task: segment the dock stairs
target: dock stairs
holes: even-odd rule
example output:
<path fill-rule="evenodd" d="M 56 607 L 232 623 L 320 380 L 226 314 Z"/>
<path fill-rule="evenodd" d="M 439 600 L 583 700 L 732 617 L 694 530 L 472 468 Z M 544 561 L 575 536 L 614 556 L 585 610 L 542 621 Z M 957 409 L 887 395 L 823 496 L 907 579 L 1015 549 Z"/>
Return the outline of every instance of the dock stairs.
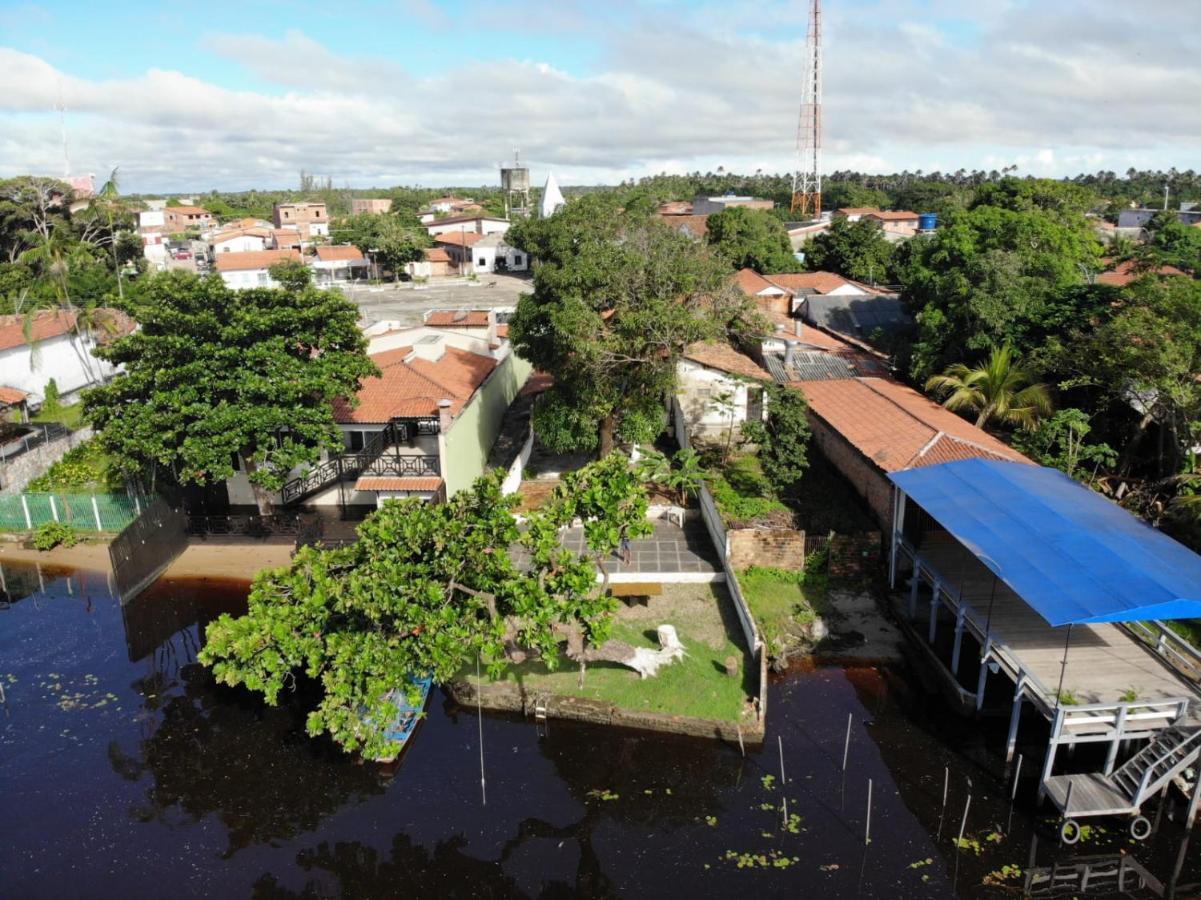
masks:
<path fill-rule="evenodd" d="M 1129 795 L 1133 806 L 1139 807 L 1158 792 L 1169 782 L 1185 776 L 1191 767 L 1193 776 L 1184 780 L 1191 781 L 1196 777 L 1196 765 L 1201 755 L 1201 724 L 1191 723 L 1186 726 L 1176 726 L 1162 730 L 1154 740 L 1112 774 L 1111 779 L 1115 787 Z"/>
<path fill-rule="evenodd" d="M 1080 833 L 1076 819 L 1097 816 L 1132 816 L 1131 835 L 1140 841 L 1150 833 L 1150 824 L 1141 814 L 1142 806 L 1174 782 L 1190 800 L 1189 823 L 1196 816 L 1201 776 L 1201 722 L 1190 717 L 1158 731 L 1150 742 L 1124 764 L 1110 773 L 1092 773 L 1060 775 L 1047 778 L 1044 785 L 1047 795 L 1063 814 L 1064 824 L 1061 834 L 1066 843 L 1074 843 Z"/>

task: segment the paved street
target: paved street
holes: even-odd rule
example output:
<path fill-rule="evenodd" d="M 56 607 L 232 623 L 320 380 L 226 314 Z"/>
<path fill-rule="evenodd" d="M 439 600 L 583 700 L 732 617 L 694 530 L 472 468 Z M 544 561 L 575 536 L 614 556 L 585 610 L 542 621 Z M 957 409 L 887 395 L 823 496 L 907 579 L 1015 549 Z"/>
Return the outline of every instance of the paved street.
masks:
<path fill-rule="evenodd" d="M 445 308 L 466 308 L 479 309 L 516 306 L 520 294 L 533 290 L 530 279 L 507 275 L 484 275 L 475 283 L 449 279 L 441 282 L 435 280 L 426 285 L 418 286 L 408 282 L 370 286 L 342 287 L 343 291 L 359 306 L 364 321 L 368 324 L 383 320 L 398 321 L 404 324 L 419 324 L 426 310 Z"/>

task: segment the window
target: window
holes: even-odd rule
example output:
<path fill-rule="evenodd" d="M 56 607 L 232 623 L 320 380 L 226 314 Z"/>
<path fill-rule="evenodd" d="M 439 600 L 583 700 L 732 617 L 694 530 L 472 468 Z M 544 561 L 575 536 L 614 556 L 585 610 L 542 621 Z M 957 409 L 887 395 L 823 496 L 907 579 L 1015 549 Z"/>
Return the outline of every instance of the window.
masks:
<path fill-rule="evenodd" d="M 480 267 L 486 267 L 486 259 L 482 257 L 478 259 L 477 264 Z"/>
<path fill-rule="evenodd" d="M 290 211 L 284 211 L 284 217 L 286 218 L 290 218 Z"/>
<path fill-rule="evenodd" d="M 262 285 L 268 285 L 270 282 L 270 278 L 269 273 L 264 271 L 257 272 L 257 284 Z"/>
<path fill-rule="evenodd" d="M 348 449 L 353 452 L 361 451 L 364 445 L 364 433 L 361 431 L 352 431 L 347 433 L 348 439 Z"/>

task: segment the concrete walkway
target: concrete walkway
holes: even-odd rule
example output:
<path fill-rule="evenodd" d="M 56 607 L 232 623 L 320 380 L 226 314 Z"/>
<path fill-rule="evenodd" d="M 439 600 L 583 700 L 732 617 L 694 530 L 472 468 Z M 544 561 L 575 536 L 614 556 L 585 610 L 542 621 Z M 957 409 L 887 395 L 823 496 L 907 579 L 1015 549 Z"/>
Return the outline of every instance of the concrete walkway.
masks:
<path fill-rule="evenodd" d="M 721 571 L 721 566 L 703 522 L 687 523 L 683 527 L 660 520 L 655 522 L 655 532 L 650 536 L 631 541 L 630 563 L 625 563 L 616 550 L 604 564 L 605 570 L 612 575 L 624 576 L 646 574 L 713 574 Z M 582 528 L 571 528 L 563 533 L 563 543 L 565 547 L 578 553 L 586 552 Z"/>

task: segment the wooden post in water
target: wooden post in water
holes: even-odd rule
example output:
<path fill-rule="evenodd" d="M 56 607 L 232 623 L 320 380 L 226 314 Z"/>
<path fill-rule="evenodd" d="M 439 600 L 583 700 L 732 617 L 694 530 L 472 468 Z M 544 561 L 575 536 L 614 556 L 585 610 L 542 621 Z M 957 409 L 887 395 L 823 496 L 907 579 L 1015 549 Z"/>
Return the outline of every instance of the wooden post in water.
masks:
<path fill-rule="evenodd" d="M 781 776 L 781 785 L 782 787 L 787 784 L 785 773 L 784 760 L 782 745 L 782 736 L 778 736 L 779 759 Z"/>
<path fill-rule="evenodd" d="M 477 702 L 477 713 L 479 748 L 480 756 L 481 782 L 481 787 L 482 805 L 486 805 L 486 785 L 484 763 L 484 756 L 482 726 L 482 684 L 480 677 L 479 655 L 477 653 L 477 680 L 476 684 Z"/>
<path fill-rule="evenodd" d="M 844 745 L 844 751 L 842 763 L 842 771 L 845 775 L 848 760 L 853 714 L 848 714 L 846 734 Z"/>
<path fill-rule="evenodd" d="M 871 844 L 870 832 L 871 826 L 872 798 L 873 784 L 872 779 L 868 778 L 867 805 L 865 827 L 865 846 Z"/>
<path fill-rule="evenodd" d="M 1016 795 L 1020 778 L 1023 758 L 1019 753 L 1011 793 L 1011 803 L 1016 797 Z"/>
<path fill-rule="evenodd" d="M 954 634 L 954 641 L 952 654 L 951 669 L 951 673 L 957 677 L 961 653 L 966 607 L 961 604 L 956 613 L 956 620 Z"/>
<path fill-rule="evenodd" d="M 963 837 L 965 830 L 968 814 L 972 797 L 970 793 L 969 793 L 966 800 L 957 842 L 957 848 L 961 850 L 963 842 Z"/>
<path fill-rule="evenodd" d="M 1006 760 L 1007 764 L 1013 760 L 1024 695 L 1026 676 L 1024 671 L 1018 678 L 1015 688 L 1013 707 L 1011 714 L 1007 739 Z"/>

